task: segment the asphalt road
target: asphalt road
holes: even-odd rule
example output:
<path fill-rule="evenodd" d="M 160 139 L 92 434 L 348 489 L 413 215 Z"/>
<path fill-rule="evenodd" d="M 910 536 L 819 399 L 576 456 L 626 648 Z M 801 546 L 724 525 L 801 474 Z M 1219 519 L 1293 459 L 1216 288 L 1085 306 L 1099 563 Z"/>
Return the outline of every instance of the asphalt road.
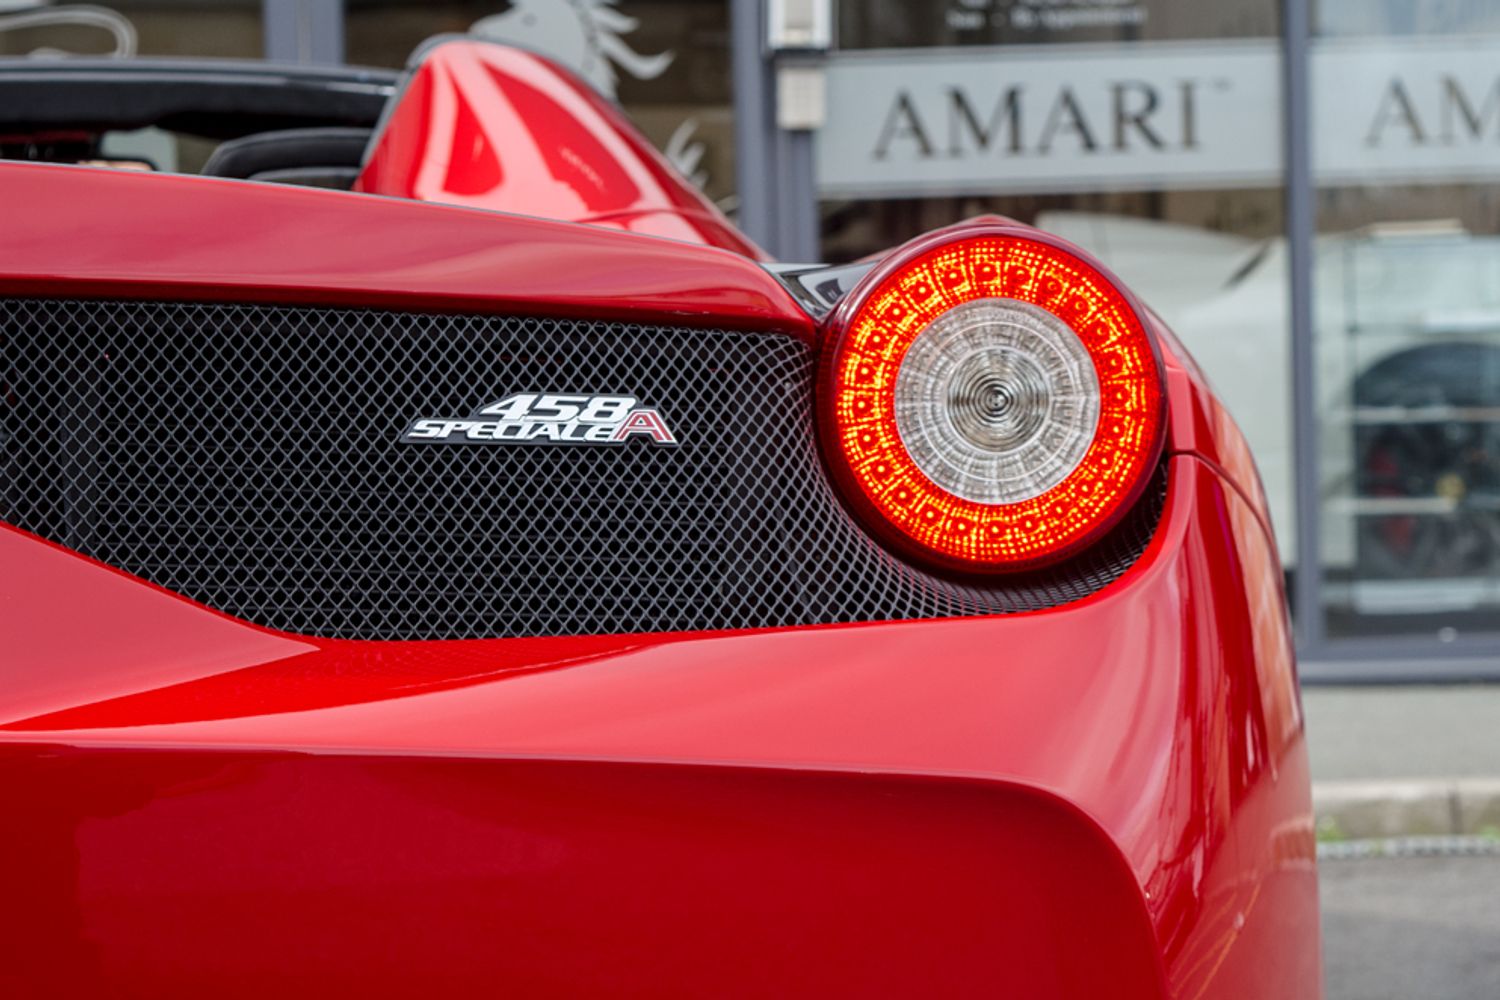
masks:
<path fill-rule="evenodd" d="M 1395 858 L 1320 861 L 1327 1000 L 1500 1000 L 1500 856 Z"/>

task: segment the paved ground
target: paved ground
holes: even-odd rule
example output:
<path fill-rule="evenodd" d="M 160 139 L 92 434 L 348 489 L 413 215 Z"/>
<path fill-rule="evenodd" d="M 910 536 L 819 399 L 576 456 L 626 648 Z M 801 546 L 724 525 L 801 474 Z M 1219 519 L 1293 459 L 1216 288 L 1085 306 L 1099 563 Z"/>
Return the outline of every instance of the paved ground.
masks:
<path fill-rule="evenodd" d="M 1323 860 L 1320 865 L 1328 1000 L 1495 1000 L 1500 997 L 1500 856 L 1472 857 Z"/>
<path fill-rule="evenodd" d="M 1456 685 L 1437 687 L 1401 686 L 1379 687 L 1306 687 L 1304 697 L 1312 772 L 1315 782 L 1427 778 L 1500 778 L 1500 685 Z"/>

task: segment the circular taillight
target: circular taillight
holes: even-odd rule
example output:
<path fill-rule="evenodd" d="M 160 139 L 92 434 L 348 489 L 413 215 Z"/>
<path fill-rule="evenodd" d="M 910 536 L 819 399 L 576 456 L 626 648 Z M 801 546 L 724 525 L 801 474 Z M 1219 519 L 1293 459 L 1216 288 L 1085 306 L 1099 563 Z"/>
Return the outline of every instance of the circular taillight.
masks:
<path fill-rule="evenodd" d="M 1034 234 L 989 227 L 939 235 L 898 253 L 857 287 L 830 319 L 822 379 L 824 447 L 857 506 L 902 547 L 956 569 L 1007 573 L 1042 566 L 1073 554 L 1111 528 L 1138 497 L 1161 454 L 1164 420 L 1162 377 L 1154 343 L 1127 297 L 1098 267 Z"/>

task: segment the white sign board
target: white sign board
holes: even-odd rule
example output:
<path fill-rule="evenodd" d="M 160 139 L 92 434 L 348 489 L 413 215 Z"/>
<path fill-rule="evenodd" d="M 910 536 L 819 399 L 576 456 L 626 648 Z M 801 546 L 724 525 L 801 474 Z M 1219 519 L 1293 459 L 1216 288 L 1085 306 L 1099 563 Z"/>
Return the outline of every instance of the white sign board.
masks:
<path fill-rule="evenodd" d="M 1282 182 L 1281 52 L 1275 40 L 1256 41 L 870 51 L 838 54 L 828 66 L 828 121 L 818 136 L 817 177 L 824 195 L 857 197 L 1275 186 Z M 1312 53 L 1312 131 L 1315 175 L 1324 184 L 1362 180 L 1437 183 L 1500 177 L 1500 38 L 1321 43 Z"/>
<path fill-rule="evenodd" d="M 1322 184 L 1362 180 L 1378 182 L 1449 183 L 1475 179 L 1500 180 L 1500 39 L 1479 37 L 1474 39 L 1409 40 L 1321 44 L 1312 54 L 1311 71 L 1314 100 L 1312 125 L 1315 173 Z"/>
<path fill-rule="evenodd" d="M 818 187 L 827 194 L 977 193 L 1198 186 L 1232 187 L 1259 182 L 1280 169 L 1278 54 L 1273 45 L 1042 46 L 992 49 L 908 50 L 842 54 L 828 66 L 828 123 L 818 137 Z"/>

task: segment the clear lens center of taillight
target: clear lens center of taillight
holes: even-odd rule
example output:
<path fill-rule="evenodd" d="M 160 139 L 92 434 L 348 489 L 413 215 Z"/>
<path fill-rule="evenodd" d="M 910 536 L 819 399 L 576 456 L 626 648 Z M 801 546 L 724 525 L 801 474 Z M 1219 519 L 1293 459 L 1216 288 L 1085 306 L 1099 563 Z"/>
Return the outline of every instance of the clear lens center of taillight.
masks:
<path fill-rule="evenodd" d="M 984 504 L 1014 503 L 1040 496 L 1060 483 L 1079 465 L 1093 440 L 1099 416 L 1099 383 L 1087 349 L 1072 329 L 1051 313 L 1018 300 L 989 298 L 958 305 L 942 314 L 910 345 L 900 365 L 895 386 L 895 417 L 902 442 L 920 470 L 939 486 L 957 496 Z"/>

